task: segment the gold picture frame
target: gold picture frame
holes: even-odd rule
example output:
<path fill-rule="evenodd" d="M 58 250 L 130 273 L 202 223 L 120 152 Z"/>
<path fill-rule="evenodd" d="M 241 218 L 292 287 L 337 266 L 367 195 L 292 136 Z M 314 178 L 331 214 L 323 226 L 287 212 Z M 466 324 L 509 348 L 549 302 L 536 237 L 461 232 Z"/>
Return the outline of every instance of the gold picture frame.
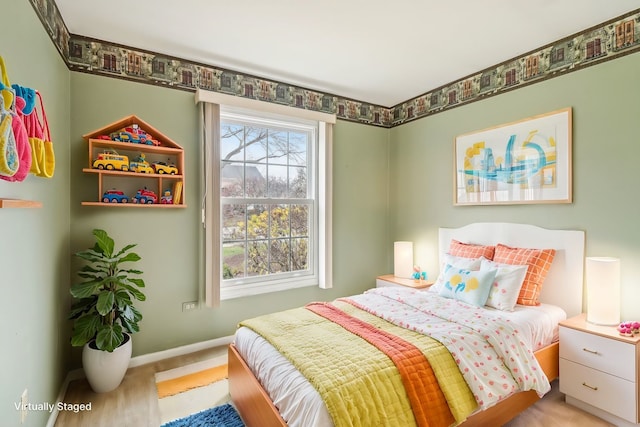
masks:
<path fill-rule="evenodd" d="M 485 205 L 539 203 L 572 203 L 572 108 L 562 109 L 487 129 L 461 135 L 455 138 L 454 151 L 454 205 Z"/>

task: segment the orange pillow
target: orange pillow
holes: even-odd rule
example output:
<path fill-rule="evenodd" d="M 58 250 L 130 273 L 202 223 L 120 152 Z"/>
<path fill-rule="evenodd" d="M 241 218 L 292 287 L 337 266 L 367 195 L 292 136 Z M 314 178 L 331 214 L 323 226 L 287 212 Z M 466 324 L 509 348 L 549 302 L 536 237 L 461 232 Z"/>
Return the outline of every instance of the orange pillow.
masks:
<path fill-rule="evenodd" d="M 523 305 L 539 305 L 540 303 L 538 299 L 546 276 L 556 253 L 555 249 L 539 249 L 517 248 L 510 247 L 502 244 L 496 244 L 494 261 L 499 263 L 515 265 L 528 265 L 527 272 L 516 303 Z"/>
<path fill-rule="evenodd" d="M 479 258 L 482 256 L 489 260 L 493 260 L 495 248 L 495 246 L 478 245 L 476 244 L 464 243 L 454 239 L 452 239 L 450 245 L 448 253 L 455 256 L 466 258 Z"/>

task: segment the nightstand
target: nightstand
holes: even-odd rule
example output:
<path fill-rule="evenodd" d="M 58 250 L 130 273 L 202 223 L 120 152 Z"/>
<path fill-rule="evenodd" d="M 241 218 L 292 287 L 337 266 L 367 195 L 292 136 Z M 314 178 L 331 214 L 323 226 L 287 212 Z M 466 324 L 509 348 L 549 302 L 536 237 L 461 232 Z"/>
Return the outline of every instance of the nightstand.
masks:
<path fill-rule="evenodd" d="M 409 279 L 397 277 L 391 274 L 387 275 L 383 275 L 376 278 L 376 288 L 385 287 L 406 287 L 416 289 L 425 289 L 431 286 L 435 281 L 423 280 L 417 282 L 413 279 Z"/>
<path fill-rule="evenodd" d="M 640 354 L 640 337 L 626 337 L 620 336 L 615 326 L 602 326 L 590 324 L 585 320 L 587 315 L 583 314 L 561 322 L 559 330 L 559 353 L 560 391 L 566 394 L 566 402 L 618 425 L 635 425 L 639 422 L 638 405 L 638 358 Z"/>

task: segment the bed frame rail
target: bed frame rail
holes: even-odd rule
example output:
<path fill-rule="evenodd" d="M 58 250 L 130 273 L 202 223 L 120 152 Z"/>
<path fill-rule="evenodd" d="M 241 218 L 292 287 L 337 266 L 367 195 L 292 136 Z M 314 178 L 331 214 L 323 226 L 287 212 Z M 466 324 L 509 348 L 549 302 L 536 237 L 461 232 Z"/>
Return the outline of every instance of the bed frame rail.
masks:
<path fill-rule="evenodd" d="M 235 345 L 231 344 L 228 351 L 229 389 L 232 401 L 242 419 L 246 426 L 251 427 L 286 427 L 287 425 L 280 415 L 277 409 L 248 366 L 237 351 Z"/>

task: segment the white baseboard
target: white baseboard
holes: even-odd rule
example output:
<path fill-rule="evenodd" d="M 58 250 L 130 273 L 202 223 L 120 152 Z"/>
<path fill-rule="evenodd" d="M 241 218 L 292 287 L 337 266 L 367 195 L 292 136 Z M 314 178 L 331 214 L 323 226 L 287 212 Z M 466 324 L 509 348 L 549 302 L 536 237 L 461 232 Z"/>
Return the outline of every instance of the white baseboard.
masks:
<path fill-rule="evenodd" d="M 230 336 L 222 337 L 210 340 L 191 344 L 144 355 L 137 356 L 132 358 L 129 364 L 129 368 L 138 366 L 154 362 L 203 350 L 229 344 L 233 342 L 234 336 Z"/>
<path fill-rule="evenodd" d="M 188 354 L 195 352 L 229 344 L 233 342 L 234 335 L 209 340 L 177 347 L 161 351 L 133 357 L 131 359 L 128 367 L 130 368 L 171 358 Z M 61 386 L 56 402 L 61 402 L 63 401 L 70 382 L 79 379 L 86 378 L 83 369 L 76 369 L 68 372 Z M 50 415 L 46 427 L 54 427 L 58 413 L 57 404 L 54 408 Z"/>

